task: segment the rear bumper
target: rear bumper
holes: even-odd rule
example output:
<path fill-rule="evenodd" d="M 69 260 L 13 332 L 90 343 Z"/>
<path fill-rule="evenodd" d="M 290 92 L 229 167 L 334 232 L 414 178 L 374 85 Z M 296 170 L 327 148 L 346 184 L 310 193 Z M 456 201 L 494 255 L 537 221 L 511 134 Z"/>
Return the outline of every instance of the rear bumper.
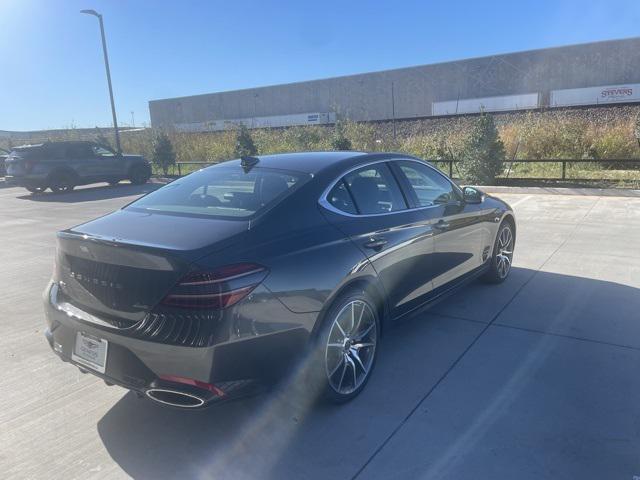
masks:
<path fill-rule="evenodd" d="M 304 327 L 290 328 L 285 330 L 243 338 L 231 338 L 219 343 L 204 347 L 195 347 L 172 345 L 128 337 L 114 329 L 107 329 L 60 310 L 55 302 L 56 286 L 52 283 L 45 291 L 43 297 L 47 328 L 44 335 L 52 349 L 63 361 L 71 363 L 109 382 L 145 394 L 149 389 L 170 387 L 181 391 L 192 392 L 192 387 L 168 382 L 160 377 L 180 377 L 214 385 L 225 393 L 221 396 L 198 390 L 199 395 L 206 396 L 206 404 L 244 394 L 246 389 L 281 372 L 285 366 L 291 364 L 291 358 L 303 351 L 308 339 L 308 332 Z M 76 362 L 71 358 L 78 331 L 108 341 L 108 346 L 105 373 L 100 373 Z"/>

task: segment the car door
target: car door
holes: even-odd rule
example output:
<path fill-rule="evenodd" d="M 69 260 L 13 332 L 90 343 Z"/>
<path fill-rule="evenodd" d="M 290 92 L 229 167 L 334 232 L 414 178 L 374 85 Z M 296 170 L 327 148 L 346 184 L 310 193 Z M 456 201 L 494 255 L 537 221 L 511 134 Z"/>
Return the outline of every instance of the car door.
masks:
<path fill-rule="evenodd" d="M 125 173 L 124 162 L 124 158 L 120 155 L 115 154 L 115 152 L 101 145 L 96 144 L 92 144 L 91 147 L 95 160 L 96 168 L 96 175 L 100 177 L 103 180 L 107 180 L 111 178 L 121 178 Z"/>
<path fill-rule="evenodd" d="M 324 199 L 327 218 L 356 244 L 371 262 L 379 277 L 388 299 L 392 317 L 400 316 L 423 304 L 432 290 L 434 242 L 432 224 L 434 219 L 429 209 L 419 210 L 410 209 L 405 196 L 386 162 L 377 162 L 356 169 L 344 175 L 330 190 Z"/>
<path fill-rule="evenodd" d="M 483 252 L 486 242 L 485 212 L 476 205 L 464 203 L 461 191 L 456 185 L 437 169 L 423 162 L 410 160 L 399 160 L 393 164 L 397 175 L 410 191 L 409 200 L 417 207 L 432 207 L 434 216 L 437 220 L 433 225 L 435 244 L 433 259 L 435 274 L 433 280 L 433 289 L 437 290 L 473 271 L 484 263 Z"/>
<path fill-rule="evenodd" d="M 74 170 L 80 180 L 86 183 L 92 180 L 97 174 L 99 165 L 97 164 L 95 156 L 88 142 L 71 142 L 66 145 L 66 156 L 65 160 L 66 166 Z"/>

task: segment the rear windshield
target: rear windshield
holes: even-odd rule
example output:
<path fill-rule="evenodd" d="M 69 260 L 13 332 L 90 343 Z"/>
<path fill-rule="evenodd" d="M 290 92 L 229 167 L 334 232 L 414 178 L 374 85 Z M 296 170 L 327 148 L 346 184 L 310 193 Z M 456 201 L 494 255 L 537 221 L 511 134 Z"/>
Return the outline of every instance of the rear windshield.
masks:
<path fill-rule="evenodd" d="M 129 205 L 127 209 L 191 215 L 231 218 L 245 218 L 257 214 L 281 200 L 289 193 L 303 183 L 310 176 L 303 173 L 256 167 L 246 172 L 239 166 L 224 166 L 220 165 L 202 170 L 175 181 Z"/>
<path fill-rule="evenodd" d="M 22 158 L 26 159 L 33 158 L 40 158 L 42 155 L 42 147 L 28 147 L 26 148 L 15 148 L 10 152 L 10 156 L 14 158 Z"/>

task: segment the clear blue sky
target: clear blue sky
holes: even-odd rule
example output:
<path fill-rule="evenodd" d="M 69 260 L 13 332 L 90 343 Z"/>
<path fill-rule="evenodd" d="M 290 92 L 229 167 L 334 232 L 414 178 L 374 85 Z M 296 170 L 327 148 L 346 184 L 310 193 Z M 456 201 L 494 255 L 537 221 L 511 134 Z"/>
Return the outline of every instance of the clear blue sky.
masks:
<path fill-rule="evenodd" d="M 93 8 L 104 14 L 118 115 L 122 124 L 129 124 L 134 110 L 136 125 L 148 121 L 148 100 L 373 71 L 492 54 L 640 35 L 640 0 L 526 1 L 349 1 L 237 1 L 0 0 L 0 130 L 22 130 L 47 128 L 107 126 L 111 123 L 97 19 L 78 13 L 81 8 Z"/>

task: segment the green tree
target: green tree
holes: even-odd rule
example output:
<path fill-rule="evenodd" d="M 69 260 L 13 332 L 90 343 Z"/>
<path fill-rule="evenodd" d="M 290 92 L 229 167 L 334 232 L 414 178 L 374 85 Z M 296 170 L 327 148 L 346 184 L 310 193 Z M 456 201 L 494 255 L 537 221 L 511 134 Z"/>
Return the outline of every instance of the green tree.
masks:
<path fill-rule="evenodd" d="M 635 127 L 634 132 L 639 148 L 640 146 L 640 113 L 638 113 L 636 117 L 635 123 Z"/>
<path fill-rule="evenodd" d="M 500 138 L 492 116 L 482 112 L 472 125 L 470 135 L 462 149 L 460 157 L 459 169 L 462 176 L 466 181 L 475 184 L 490 185 L 494 183 L 496 178 L 503 170 L 503 163 L 505 159 L 505 150 L 504 145 Z"/>
<path fill-rule="evenodd" d="M 176 155 L 174 151 L 172 143 L 168 135 L 164 133 L 157 134 L 154 144 L 154 147 L 152 159 L 154 164 L 161 168 L 164 174 L 167 175 L 169 166 L 174 165 L 176 161 Z"/>
<path fill-rule="evenodd" d="M 352 149 L 352 144 L 349 138 L 346 136 L 344 123 L 340 120 L 337 120 L 335 124 L 333 133 L 330 144 L 332 149 L 339 151 L 347 151 Z"/>
<path fill-rule="evenodd" d="M 240 124 L 237 133 L 234 152 L 236 157 L 254 156 L 258 153 L 254 142 L 251 134 L 248 129 L 244 124 Z"/>

